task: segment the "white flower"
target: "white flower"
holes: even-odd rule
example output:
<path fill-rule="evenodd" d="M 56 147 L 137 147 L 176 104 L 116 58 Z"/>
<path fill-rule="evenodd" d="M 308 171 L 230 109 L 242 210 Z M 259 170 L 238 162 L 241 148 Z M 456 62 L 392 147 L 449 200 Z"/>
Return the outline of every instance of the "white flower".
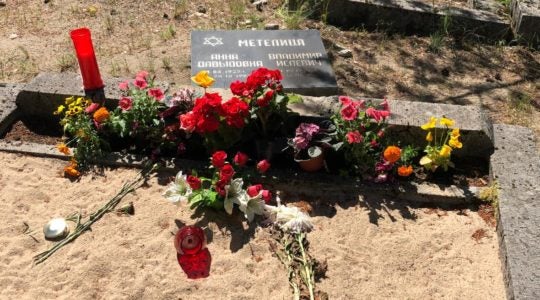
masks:
<path fill-rule="evenodd" d="M 260 193 L 254 197 L 249 197 L 245 191 L 242 191 L 245 193 L 245 197 L 238 198 L 239 202 L 237 204 L 239 205 L 239 209 L 244 213 L 250 223 L 253 219 L 255 214 L 260 215 L 264 213 L 266 207 L 265 202 L 262 198 L 262 193 Z"/>
<path fill-rule="evenodd" d="M 228 214 L 232 214 L 233 207 L 233 203 L 237 203 L 239 206 L 241 202 L 242 203 L 247 202 L 247 197 L 248 197 L 247 193 L 243 189 L 243 178 L 236 178 L 231 181 L 230 184 L 225 186 L 226 194 L 224 202 L 224 206 L 225 210 Z"/>
<path fill-rule="evenodd" d="M 281 200 L 278 193 L 276 197 L 277 207 L 275 206 L 265 205 L 265 210 L 267 214 L 271 221 L 279 226 L 282 230 L 295 233 L 308 232 L 313 229 L 313 225 L 310 218 L 307 214 L 303 212 L 297 207 L 288 207 L 281 204 Z"/>
<path fill-rule="evenodd" d="M 178 204 L 181 202 L 187 202 L 189 197 L 192 192 L 192 190 L 187 181 L 187 175 L 182 174 L 181 170 L 176 176 L 175 180 L 168 185 L 163 195 L 167 200 L 174 204 Z"/>

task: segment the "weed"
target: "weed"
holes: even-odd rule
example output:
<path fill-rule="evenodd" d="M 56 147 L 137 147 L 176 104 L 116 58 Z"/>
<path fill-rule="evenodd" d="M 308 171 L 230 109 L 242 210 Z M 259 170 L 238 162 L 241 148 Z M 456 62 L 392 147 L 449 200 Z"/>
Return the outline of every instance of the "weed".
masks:
<path fill-rule="evenodd" d="M 119 64 L 115 61 L 112 61 L 111 63 L 111 67 L 109 73 L 114 77 L 119 77 L 121 72 L 121 68 Z"/>
<path fill-rule="evenodd" d="M 76 60 L 74 55 L 72 54 L 62 54 L 57 60 L 57 64 L 60 70 L 60 72 L 63 72 L 74 68 L 76 64 Z"/>
<path fill-rule="evenodd" d="M 174 38 L 176 34 L 176 30 L 173 24 L 170 24 L 165 30 L 161 32 L 161 37 L 163 41 L 167 41 L 172 39 Z"/>
<path fill-rule="evenodd" d="M 439 53 L 444 43 L 444 39 L 445 37 L 440 31 L 436 31 L 436 32 L 430 35 L 430 43 L 428 47 L 429 51 L 436 53 Z"/>
<path fill-rule="evenodd" d="M 490 185 L 480 190 L 479 194 L 478 196 L 480 200 L 489 204 L 493 207 L 494 211 L 494 215 L 497 219 L 499 201 L 498 203 L 498 196 L 499 186 L 497 181 L 493 181 Z"/>
<path fill-rule="evenodd" d="M 246 11 L 246 6 L 242 0 L 233 0 L 229 1 L 229 7 L 231 14 L 230 21 L 231 29 L 235 29 L 239 27 L 238 26 L 244 15 L 245 9 Z"/>
<path fill-rule="evenodd" d="M 307 13 L 303 7 L 302 5 L 298 10 L 290 10 L 283 6 L 281 8 L 276 11 L 277 16 L 281 18 L 285 24 L 286 28 L 289 29 L 300 29 L 300 26 L 304 21 L 306 19 Z"/>
<path fill-rule="evenodd" d="M 179 20 L 183 19 L 188 15 L 188 11 L 189 9 L 187 0 L 176 0 L 175 2 L 173 15 L 174 19 Z"/>
<path fill-rule="evenodd" d="M 162 66 L 164 70 L 168 72 L 172 72 L 172 66 L 171 61 L 169 57 L 163 57 L 162 60 Z"/>
<path fill-rule="evenodd" d="M 114 32 L 114 22 L 111 16 L 107 15 L 105 19 L 103 24 L 105 29 L 109 34 Z"/>

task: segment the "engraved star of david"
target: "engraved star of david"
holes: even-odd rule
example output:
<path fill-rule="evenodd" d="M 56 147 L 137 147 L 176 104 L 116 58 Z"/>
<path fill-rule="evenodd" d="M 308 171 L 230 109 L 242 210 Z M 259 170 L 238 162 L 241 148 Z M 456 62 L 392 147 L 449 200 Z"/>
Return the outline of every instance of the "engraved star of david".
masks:
<path fill-rule="evenodd" d="M 218 38 L 214 36 L 210 36 L 212 37 L 204 38 L 203 44 L 206 45 L 211 45 L 213 47 L 217 45 L 223 45 L 222 38 Z"/>

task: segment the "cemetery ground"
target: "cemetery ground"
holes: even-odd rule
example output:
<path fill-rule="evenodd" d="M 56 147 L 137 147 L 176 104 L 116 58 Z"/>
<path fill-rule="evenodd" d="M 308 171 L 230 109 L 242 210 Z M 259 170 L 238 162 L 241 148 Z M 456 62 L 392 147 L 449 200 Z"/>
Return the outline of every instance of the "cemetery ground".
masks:
<path fill-rule="evenodd" d="M 172 87 L 188 85 L 190 76 L 190 30 L 195 29 L 233 29 L 260 28 L 269 23 L 279 24 L 282 29 L 294 27 L 319 29 L 331 58 L 341 95 L 480 106 L 486 109 L 495 121 L 526 126 L 540 132 L 540 53 L 518 45 L 507 46 L 505 41 L 485 43 L 475 36 L 460 38 L 444 36 L 439 43 L 428 37 L 409 36 L 361 29 L 344 31 L 323 23 L 287 15 L 281 9 L 282 1 L 270 1 L 259 11 L 247 1 L 230 1 L 225 5 L 216 1 L 108 1 L 90 2 L 52 0 L 47 2 L 9 1 L 0 10 L 0 82 L 26 82 L 42 71 L 64 72 L 79 70 L 68 32 L 75 27 L 91 27 L 102 76 L 130 77 L 141 68 L 156 74 L 158 80 L 173 83 Z M 76 241 L 58 252 L 43 265 L 31 266 L 32 257 L 50 244 L 42 239 L 41 226 L 54 215 L 67 215 L 75 211 L 91 212 L 113 195 L 124 181 L 137 173 L 131 169 L 106 169 L 103 174 L 89 174 L 74 184 L 61 176 L 63 161 L 1 152 L 0 157 L 0 215 L 6 225 L 0 230 L 1 258 L 0 297 L 110 299 L 125 298 L 142 299 L 198 298 L 289 299 L 291 294 L 284 269 L 270 251 L 272 240 L 264 230 L 251 228 L 238 217 L 231 220 L 216 213 L 211 221 L 202 219 L 213 234 L 208 246 L 214 258 L 209 279 L 186 281 L 176 262 L 171 233 L 179 225 L 175 221 L 192 219 L 192 212 L 167 205 L 161 197 L 166 179 L 153 177 L 146 186 L 123 200 L 135 202 L 136 214 L 129 217 L 109 214 Z M 482 218 L 477 206 L 449 207 L 390 201 L 363 195 L 357 201 L 314 206 L 315 231 L 310 236 L 312 255 L 328 264 L 326 276 L 316 285 L 333 299 L 396 298 L 504 299 L 505 293 L 495 226 Z M 352 57 L 338 55 L 343 48 L 352 50 Z M 292 199 L 318 202 L 323 199 Z"/>

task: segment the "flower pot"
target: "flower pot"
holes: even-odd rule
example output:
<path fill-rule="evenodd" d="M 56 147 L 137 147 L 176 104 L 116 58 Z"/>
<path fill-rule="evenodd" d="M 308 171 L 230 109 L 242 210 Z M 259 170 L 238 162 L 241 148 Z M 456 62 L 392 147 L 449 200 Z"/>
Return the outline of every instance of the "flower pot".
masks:
<path fill-rule="evenodd" d="M 322 154 L 316 157 L 303 160 L 296 159 L 296 160 L 301 168 L 302 169 L 307 172 L 315 172 L 321 170 L 325 163 L 324 156 L 324 154 Z"/>

